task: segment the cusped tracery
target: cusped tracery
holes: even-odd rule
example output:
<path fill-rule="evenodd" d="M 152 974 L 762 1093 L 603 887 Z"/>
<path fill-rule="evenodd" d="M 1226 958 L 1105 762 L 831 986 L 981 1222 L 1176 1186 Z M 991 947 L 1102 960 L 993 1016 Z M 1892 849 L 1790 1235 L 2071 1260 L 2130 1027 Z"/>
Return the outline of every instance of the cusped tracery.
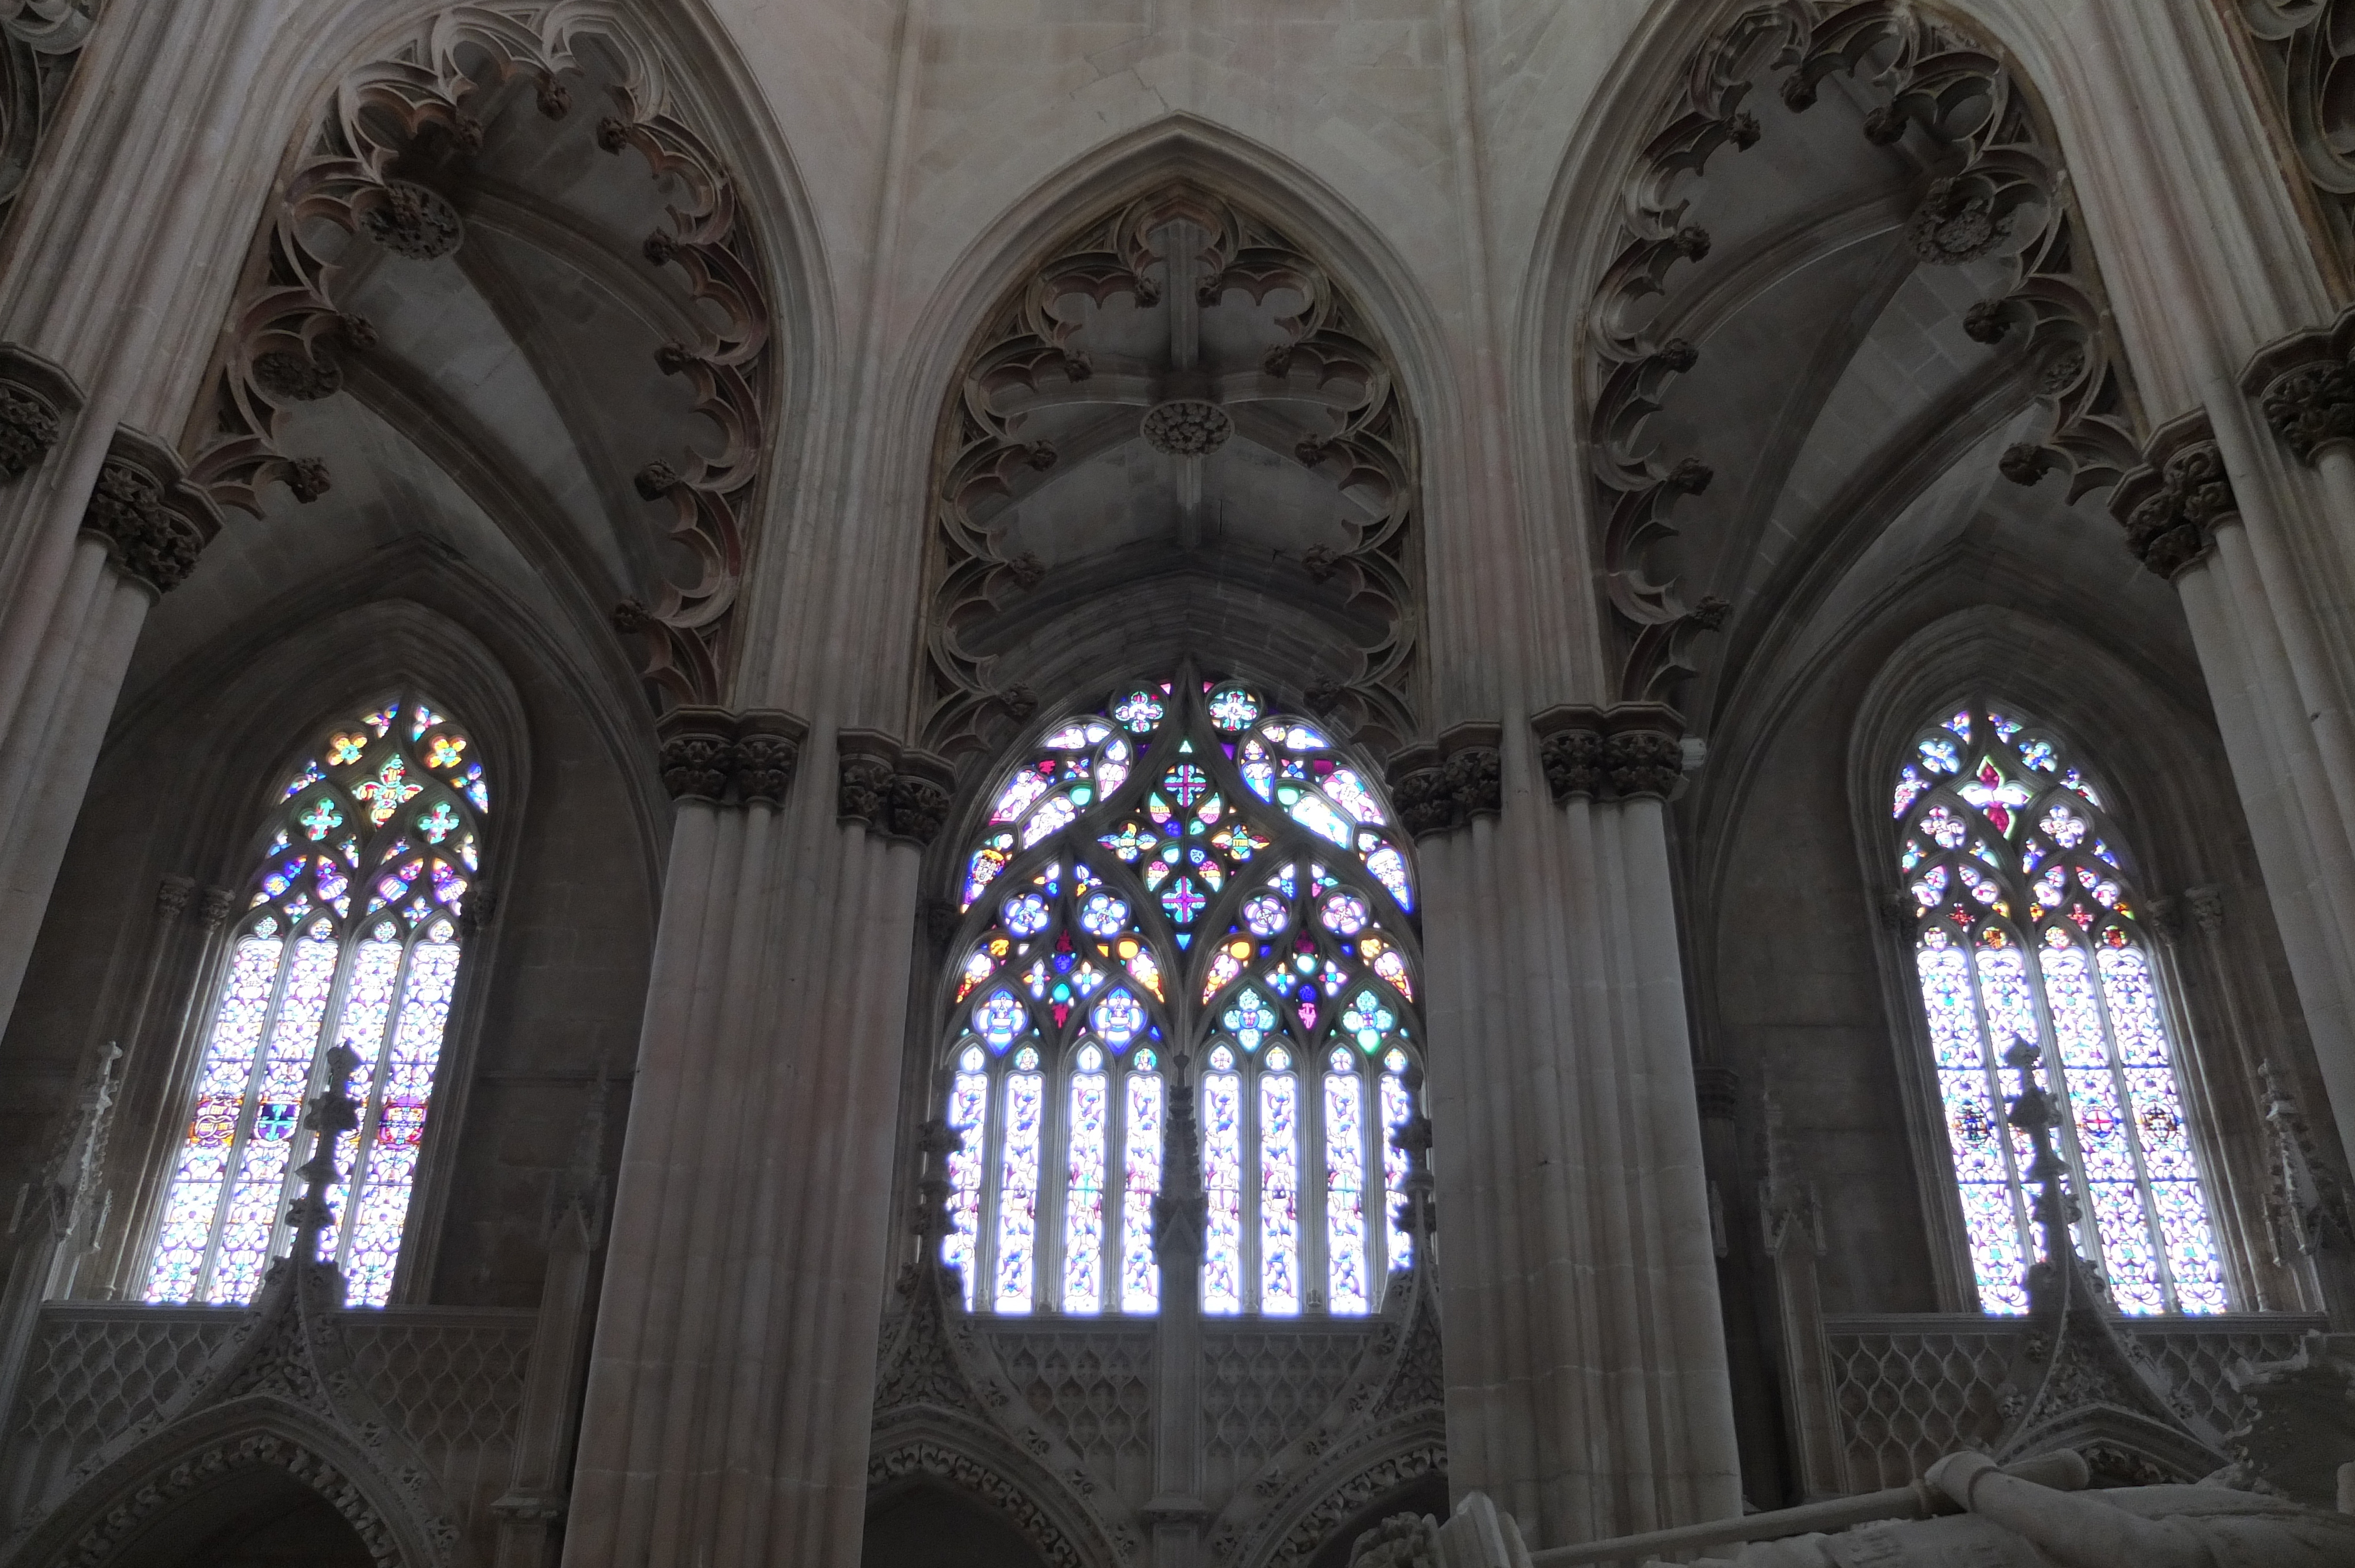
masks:
<path fill-rule="evenodd" d="M 1386 1134 L 1411 1116 L 1415 1020 L 1416 894 L 1405 842 L 1368 770 L 1316 723 L 1278 712 L 1249 683 L 1183 676 L 1122 687 L 1098 710 L 1054 725 L 997 784 L 955 874 L 964 921 L 947 991 L 950 1231 L 943 1256 L 963 1272 L 969 1304 L 999 1312 L 1154 1312 L 1160 1303 L 1152 1217 L 1164 1179 L 1171 1087 L 1181 1080 L 1196 1089 L 1206 1217 L 1201 1305 L 1209 1313 L 1367 1313 L 1378 1303 L 1382 1277 L 1410 1259 L 1399 1211 L 1409 1164 Z"/>
<path fill-rule="evenodd" d="M 2058 1139 L 2073 1188 L 2093 1223 L 2077 1226 L 2078 1245 L 2101 1274 L 2116 1306 L 2128 1314 L 2223 1312 L 2229 1306 L 2200 1166 L 2176 1080 L 2173 1044 L 2123 834 L 2110 814 L 2114 800 L 2059 736 L 2007 704 L 1970 703 L 1940 716 L 1918 736 L 1893 774 L 1891 814 L 1897 826 L 1895 857 L 1912 918 L 1916 969 L 1980 1305 L 1990 1313 L 2027 1311 L 2026 1269 L 2037 1255 L 2026 1171 L 2032 1156 L 2026 1135 L 2007 1127 L 2007 1104 L 2023 1086 L 2003 1055 L 2023 1039 L 2042 1048 L 2048 1080 L 2066 1110 Z"/>
<path fill-rule="evenodd" d="M 342 1267 L 350 1306 L 383 1306 L 389 1298 L 464 941 L 464 916 L 481 873 L 492 786 L 472 733 L 431 698 L 400 694 L 328 726 L 277 791 L 263 846 L 227 944 L 182 1143 L 150 1250 L 144 1299 L 236 1305 L 250 1298 L 293 1233 L 285 1212 L 304 1184 L 298 1167 L 311 1153 L 304 1104 L 326 1090 L 326 1052 L 342 1044 L 358 1059 L 343 1091 L 363 1107 L 361 1125 L 340 1137 L 321 1255 Z"/>

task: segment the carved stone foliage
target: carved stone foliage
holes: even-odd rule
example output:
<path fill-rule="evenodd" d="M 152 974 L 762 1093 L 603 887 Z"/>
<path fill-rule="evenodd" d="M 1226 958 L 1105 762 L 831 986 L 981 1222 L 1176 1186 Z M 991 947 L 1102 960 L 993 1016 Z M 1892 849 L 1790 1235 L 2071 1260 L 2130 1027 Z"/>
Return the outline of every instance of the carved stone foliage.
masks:
<path fill-rule="evenodd" d="M 1435 745 L 1412 747 L 1398 754 L 1391 762 L 1389 780 L 1402 825 L 1420 839 L 1466 825 L 1475 816 L 1498 816 L 1503 801 L 1499 726 L 1472 722 L 1444 731 Z"/>
<path fill-rule="evenodd" d="M 900 746 L 894 738 L 873 731 L 847 730 L 837 733 L 837 819 L 860 823 L 869 831 L 922 846 L 930 844 L 946 821 L 954 780 L 950 766 L 942 758 Z"/>
<path fill-rule="evenodd" d="M 1665 798 L 1674 790 L 1683 770 L 1682 721 L 1674 710 L 1657 703 L 1625 703 L 1605 709 L 1571 705 L 1556 706 L 1534 716 L 1531 724 L 1551 794 L 1558 805 L 1575 798 L 1604 799 Z"/>
<path fill-rule="evenodd" d="M 2300 462 L 2312 466 L 2326 450 L 2355 449 L 2355 310 L 2350 310 L 2330 327 L 2302 332 L 2266 347 L 2254 357 L 2243 376 L 2242 389 L 2259 399 L 2268 425 Z"/>
<path fill-rule="evenodd" d="M 115 570 L 160 596 L 179 586 L 194 568 L 202 551 L 218 531 L 219 520 L 211 501 L 197 486 L 180 480 L 177 461 L 161 446 L 125 429 L 118 433 L 85 507 L 81 530 L 103 542 Z"/>
<path fill-rule="evenodd" d="M 57 439 L 59 429 L 59 413 L 50 401 L 32 388 L 12 380 L 0 380 L 0 479 L 16 480 L 41 461 Z"/>
<path fill-rule="evenodd" d="M 659 54 L 634 32 L 623 9 L 577 0 L 505 12 L 479 5 L 454 6 L 426 20 L 402 47 L 346 74 L 259 241 L 261 281 L 237 305 L 219 372 L 217 415 L 190 473 L 219 503 L 258 512 L 263 488 L 283 482 L 304 502 L 330 487 L 324 463 L 287 452 L 282 444 L 291 407 L 335 394 L 345 384 L 344 359 L 376 347 L 376 328 L 337 303 L 352 244 L 377 246 L 411 263 L 449 256 L 465 242 L 459 203 L 485 136 L 485 101 L 511 79 L 532 81 L 540 115 L 564 119 L 590 44 L 620 64 L 611 112 L 596 125 L 595 143 L 609 155 L 634 152 L 665 193 L 669 220 L 644 240 L 644 264 L 674 272 L 691 300 L 698 341 L 668 344 L 645 373 L 684 377 L 696 411 L 719 432 L 717 451 L 688 456 L 684 469 L 650 461 L 636 477 L 641 496 L 669 507 L 669 535 L 697 564 L 693 583 L 666 582 L 653 605 L 627 599 L 614 610 L 616 630 L 643 639 L 645 679 L 679 704 L 712 704 L 720 694 L 730 620 L 741 582 L 767 436 L 772 310 L 753 235 L 732 178 L 718 154 L 681 117 Z"/>
<path fill-rule="evenodd" d="M 2126 530 L 2127 546 L 2150 571 L 2169 579 L 2206 555 L 2213 546 L 2215 524 L 2238 511 L 2232 486 L 2215 442 L 2209 438 L 2204 414 L 2171 423 L 2153 439 L 2148 462 L 2126 477 L 2112 494 L 2110 507 Z"/>
<path fill-rule="evenodd" d="M 0 0 L 0 215 L 5 215 L 35 165 L 42 140 L 95 21 L 97 0 Z"/>
<path fill-rule="evenodd" d="M 1792 111 L 1810 109 L 1826 77 L 1847 73 L 1878 105 L 1864 117 L 1862 135 L 1883 146 L 1911 138 L 1937 171 L 1906 228 L 1907 243 L 1925 264 L 1948 265 L 2000 254 L 2009 260 L 2008 287 L 1969 311 L 1965 328 L 1975 340 L 2023 354 L 2049 422 L 2044 434 L 2006 459 L 2005 475 L 2030 484 L 2052 469 L 2068 472 L 2071 499 L 2112 483 L 2137 462 L 2132 391 L 2105 322 L 2102 287 L 2082 237 L 2055 138 L 2028 93 L 1985 42 L 1900 0 L 1777 0 L 1744 10 L 1697 51 L 1625 183 L 1619 244 L 1590 312 L 1590 384 L 1597 390 L 1586 430 L 1597 484 L 1605 590 L 1624 642 L 1618 696 L 1626 701 L 1660 701 L 1694 665 L 1694 641 L 1723 622 L 1723 600 L 1687 601 L 1674 578 L 1653 576 L 1652 550 L 1677 532 L 1668 515 L 1680 498 L 1703 493 L 1713 474 L 1700 455 L 1657 453 L 1644 434 L 1671 380 L 1700 363 L 1694 344 L 1654 331 L 1658 297 L 1671 293 L 1677 262 L 1705 259 L 1712 242 L 1676 188 L 1724 149 L 1753 147 L 1764 132 L 1743 101 L 1771 76 Z"/>
<path fill-rule="evenodd" d="M 671 709 L 662 719 L 659 766 L 666 789 L 675 800 L 781 806 L 794 781 L 807 725 L 794 715 L 775 710 L 756 710 L 737 714 L 715 707 L 684 706 Z"/>
<path fill-rule="evenodd" d="M 162 1406 L 112 1436 L 72 1473 L 63 1492 L 32 1514 L 0 1553 L 12 1561 L 100 1568 L 172 1506 L 203 1489 L 231 1482 L 238 1471 L 267 1467 L 293 1477 L 336 1507 L 379 1564 L 427 1568 L 453 1562 L 461 1533 L 449 1498 L 401 1425 L 378 1404 L 357 1369 L 336 1308 L 342 1287 L 331 1266 L 280 1262 L 240 1324 Z"/>
<path fill-rule="evenodd" d="M 2350 56 L 2355 56 L 2355 6 L 2343 0 L 2237 0 L 2225 9 L 2237 17 L 2252 39 L 2257 65 L 2267 84 L 2277 124 L 2303 173 L 2312 205 L 2342 274 L 2355 266 L 2355 106 L 2350 106 L 2344 86 Z"/>
<path fill-rule="evenodd" d="M 999 302 L 978 334 L 945 408 L 935 467 L 923 747 L 948 757 L 990 747 L 1055 655 L 1083 660 L 1111 626 L 1124 626 L 1129 641 L 1101 644 L 1105 657 L 1133 657 L 1138 639 L 1185 631 L 1215 644 L 1224 618 L 1264 656 L 1269 640 L 1256 625 L 1315 620 L 1322 641 L 1299 652 L 1301 684 L 1327 683 L 1343 728 L 1403 737 L 1418 634 L 1415 440 L 1390 360 L 1341 283 L 1269 217 L 1190 183 L 1164 185 L 1079 228 Z M 1206 581 L 1218 585 L 1213 599 L 1185 600 Z"/>

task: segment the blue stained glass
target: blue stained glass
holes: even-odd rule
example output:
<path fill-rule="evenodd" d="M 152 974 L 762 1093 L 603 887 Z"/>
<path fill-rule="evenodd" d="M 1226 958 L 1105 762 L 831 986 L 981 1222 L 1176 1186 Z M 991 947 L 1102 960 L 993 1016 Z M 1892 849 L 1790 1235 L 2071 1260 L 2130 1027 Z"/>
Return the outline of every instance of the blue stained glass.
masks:
<path fill-rule="evenodd" d="M 1241 1079 L 1233 1070 L 1206 1072 L 1202 1081 L 1203 1146 L 1203 1181 L 1208 1201 L 1201 1280 L 1202 1309 L 1210 1314 L 1235 1314 L 1243 1310 L 1242 1234 L 1243 1113 Z"/>
<path fill-rule="evenodd" d="M 1387 1225 L 1386 1248 L 1390 1269 L 1396 1271 L 1409 1266 L 1412 1260 L 1412 1236 L 1404 1227 L 1405 1181 L 1411 1168 L 1410 1156 L 1391 1141 L 1391 1135 L 1412 1120 L 1412 1099 L 1403 1076 L 1408 1063 L 1403 1053 L 1394 1049 L 1386 1056 L 1380 1083 L 1382 1179 Z"/>
<path fill-rule="evenodd" d="M 1092 1021 L 1099 1036 L 1116 1052 L 1123 1050 L 1146 1025 L 1146 1016 L 1144 1006 L 1125 991 L 1115 989 L 1096 1004 L 1092 1014 Z"/>
<path fill-rule="evenodd" d="M 1000 989 L 989 994 L 974 1011 L 973 1028 L 996 1052 L 1004 1052 L 1024 1030 L 1028 1022 L 1026 1010 L 1010 991 Z"/>
<path fill-rule="evenodd" d="M 1259 1086 L 1261 1311 L 1271 1315 L 1297 1313 L 1301 1305 L 1299 1224 L 1298 1219 L 1299 1133 L 1296 1076 L 1288 1072 L 1272 1071 L 1262 1075 Z M 1272 1052 L 1270 1066 L 1278 1065 Z"/>
<path fill-rule="evenodd" d="M 1950 774 L 1957 771 L 1961 765 L 1957 750 L 1953 741 L 1941 737 L 1934 737 L 1921 742 L 1918 748 L 1923 762 L 1935 772 Z"/>
<path fill-rule="evenodd" d="M 1066 1311 L 1092 1313 L 1102 1308 L 1103 1290 L 1107 1143 L 1109 1114 L 1107 1079 L 1101 1071 L 1082 1070 L 1071 1078 L 1069 1112 L 1062 1305 Z"/>
<path fill-rule="evenodd" d="M 1043 1107 L 1043 1076 L 1036 1072 L 1015 1072 L 1006 1079 L 1006 1123 L 999 1194 L 994 1303 L 998 1312 L 1027 1313 L 1031 1309 L 1036 1260 L 1036 1234 Z"/>
<path fill-rule="evenodd" d="M 1294 785 L 1276 786 L 1276 800 L 1301 824 L 1342 847 L 1349 847 L 1353 843 L 1354 832 L 1349 822 L 1320 796 Z"/>
<path fill-rule="evenodd" d="M 1325 1202 L 1327 1308 L 1335 1315 L 1359 1315 L 1369 1309 L 1370 1299 L 1366 1256 L 1367 1240 L 1364 1207 L 1363 1083 L 1344 1052 L 1336 1054 L 1324 1080 Z"/>
<path fill-rule="evenodd" d="M 1126 1090 L 1121 1280 L 1122 1310 L 1133 1313 L 1150 1313 L 1157 1308 L 1159 1275 L 1153 1253 L 1153 1210 L 1161 1178 L 1163 1086 L 1158 1075 L 1151 1070 L 1151 1052 L 1142 1052 L 1136 1060 L 1136 1068 L 1126 1075 Z"/>
<path fill-rule="evenodd" d="M 1208 703 L 1213 725 L 1221 732 L 1235 733 L 1247 729 L 1259 716 L 1262 706 L 1254 694 L 1241 687 L 1229 687 L 1214 693 Z"/>
<path fill-rule="evenodd" d="M 1909 765 L 1902 768 L 1895 789 L 1893 816 L 1902 819 L 1914 803 L 1931 787 L 1913 766 Z"/>

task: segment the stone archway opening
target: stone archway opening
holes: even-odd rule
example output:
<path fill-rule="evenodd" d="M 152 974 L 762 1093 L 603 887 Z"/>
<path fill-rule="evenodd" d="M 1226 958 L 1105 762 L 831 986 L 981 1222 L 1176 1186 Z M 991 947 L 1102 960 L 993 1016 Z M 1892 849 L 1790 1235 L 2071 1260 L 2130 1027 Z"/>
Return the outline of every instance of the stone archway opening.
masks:
<path fill-rule="evenodd" d="M 993 1511 L 946 1486 L 920 1482 L 883 1497 L 870 1505 L 867 1516 L 859 1561 L 863 1568 L 1046 1568 L 1044 1561 L 1018 1531 Z"/>
<path fill-rule="evenodd" d="M 249 1468 L 234 1472 L 163 1511 L 113 1558 L 108 1568 L 373 1568 L 374 1559 L 358 1535 L 325 1498 L 282 1470 Z"/>

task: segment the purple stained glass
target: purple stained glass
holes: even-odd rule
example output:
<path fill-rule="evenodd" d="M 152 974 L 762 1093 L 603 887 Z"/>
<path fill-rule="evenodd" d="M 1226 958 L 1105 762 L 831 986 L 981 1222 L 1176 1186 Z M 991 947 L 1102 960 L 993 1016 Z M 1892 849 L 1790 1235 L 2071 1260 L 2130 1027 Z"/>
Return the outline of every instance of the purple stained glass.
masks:
<path fill-rule="evenodd" d="M 212 1304 L 244 1304 L 259 1287 L 283 1211 L 291 1154 L 340 953 L 336 942 L 315 932 L 293 945 L 252 1097 L 244 1144 L 239 1155 L 203 1299 Z"/>
<path fill-rule="evenodd" d="M 1203 1177 L 1208 1203 L 1201 1280 L 1202 1309 L 1209 1314 L 1236 1314 L 1245 1309 L 1242 1270 L 1243 1115 L 1242 1084 L 1239 1075 L 1230 1070 L 1207 1072 L 1202 1078 Z"/>
<path fill-rule="evenodd" d="M 1103 1289 L 1108 1121 L 1107 1079 L 1101 1071 L 1082 1071 L 1071 1076 L 1070 1096 L 1062 1302 L 1065 1311 L 1094 1313 L 1103 1307 Z"/>
<path fill-rule="evenodd" d="M 143 1298 L 149 1302 L 187 1301 L 197 1298 L 245 1096 L 261 1044 L 283 945 L 280 939 L 248 937 L 234 947 L 198 1078 L 196 1104 L 166 1198 Z"/>
<path fill-rule="evenodd" d="M 1344 1052 L 1324 1077 L 1325 1206 L 1327 1307 L 1334 1315 L 1359 1315 L 1370 1309 L 1364 1192 L 1365 1175 L 1363 1083 Z"/>
<path fill-rule="evenodd" d="M 1259 1083 L 1260 1209 L 1260 1308 L 1263 1314 L 1295 1314 L 1301 1308 L 1299 1199 L 1300 1130 L 1297 1078 L 1287 1071 L 1263 1073 Z"/>
<path fill-rule="evenodd" d="M 2144 952 L 2128 945 L 2099 947 L 2096 955 L 2102 992 L 2114 1030 L 2132 1130 L 2143 1158 L 2150 1207 L 2175 1297 L 2175 1309 L 2189 1313 L 2217 1313 L 2227 1309 L 2221 1259 L 2180 1104 L 2149 966 Z M 2106 938 L 2123 940 L 2114 927 Z"/>
<path fill-rule="evenodd" d="M 1006 1107 L 1000 1177 L 993 1302 L 996 1311 L 1019 1314 L 1031 1311 L 1034 1291 L 1044 1091 L 1044 1076 L 1036 1071 L 1018 1071 L 1006 1076 Z"/>
<path fill-rule="evenodd" d="M 1353 843 L 1354 832 L 1351 824 L 1321 796 L 1292 784 L 1283 784 L 1275 789 L 1276 800 L 1298 823 L 1345 849 Z"/>
<path fill-rule="evenodd" d="M 1337 767 L 1320 780 L 1320 787 L 1351 817 L 1360 823 L 1377 826 L 1385 824 L 1386 816 L 1371 790 L 1361 777 L 1347 767 Z"/>
<path fill-rule="evenodd" d="M 342 1246 L 341 1265 L 346 1277 L 348 1305 L 382 1306 L 389 1299 L 413 1185 L 418 1153 L 462 956 L 448 920 L 437 922 L 412 951 L 375 1117 L 376 1135 L 365 1152 L 365 1163 L 351 1175 L 357 1187 L 350 1233 Z"/>

